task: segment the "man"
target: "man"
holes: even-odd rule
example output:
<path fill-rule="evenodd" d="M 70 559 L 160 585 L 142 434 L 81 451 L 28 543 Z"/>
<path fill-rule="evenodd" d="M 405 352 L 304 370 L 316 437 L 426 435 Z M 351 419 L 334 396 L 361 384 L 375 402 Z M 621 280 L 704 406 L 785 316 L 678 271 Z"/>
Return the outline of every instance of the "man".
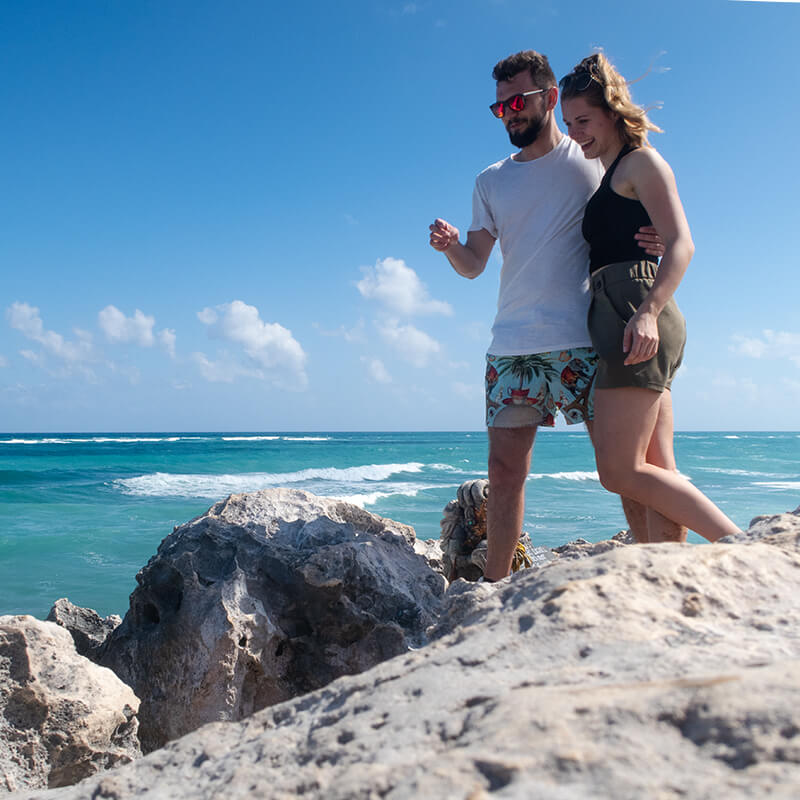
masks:
<path fill-rule="evenodd" d="M 503 121 L 510 140 L 520 151 L 486 169 L 477 177 L 473 198 L 473 219 L 464 245 L 459 242 L 459 229 L 439 218 L 430 227 L 430 246 L 444 253 L 457 273 L 472 280 L 483 272 L 495 242 L 499 238 L 503 257 L 497 313 L 486 364 L 486 420 L 489 438 L 489 492 L 487 527 L 488 552 L 484 579 L 494 581 L 507 575 L 521 531 L 524 511 L 524 486 L 529 472 L 534 438 L 539 425 L 552 426 L 559 409 L 569 424 L 585 422 L 591 435 L 592 401 L 591 386 L 597 359 L 585 325 L 588 307 L 588 248 L 580 232 L 585 205 L 600 183 L 603 169 L 598 160 L 585 160 L 579 146 L 558 129 L 554 115 L 558 93 L 555 77 L 544 54 L 525 50 L 497 63 L 492 74 L 498 85 L 492 112 Z M 630 525 L 639 540 L 647 541 L 648 510 L 629 500 L 623 501 Z M 636 237 L 651 256 L 664 252 L 652 229 L 642 229 Z M 652 523 L 662 525 L 668 538 L 681 538 L 676 525 L 662 518 Z"/>

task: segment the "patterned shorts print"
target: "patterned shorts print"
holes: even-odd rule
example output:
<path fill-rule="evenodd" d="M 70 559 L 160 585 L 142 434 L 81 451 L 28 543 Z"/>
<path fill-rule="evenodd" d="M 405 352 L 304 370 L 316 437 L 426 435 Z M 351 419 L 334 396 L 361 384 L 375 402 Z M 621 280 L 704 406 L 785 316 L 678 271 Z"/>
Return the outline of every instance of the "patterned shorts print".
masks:
<path fill-rule="evenodd" d="M 505 356 L 488 354 L 485 380 L 486 396 L 486 423 L 489 428 L 503 409 L 514 406 L 527 406 L 541 415 L 540 425 L 553 427 L 559 410 L 568 424 L 582 423 L 593 418 L 593 388 L 598 356 L 590 346 L 536 354 Z"/>

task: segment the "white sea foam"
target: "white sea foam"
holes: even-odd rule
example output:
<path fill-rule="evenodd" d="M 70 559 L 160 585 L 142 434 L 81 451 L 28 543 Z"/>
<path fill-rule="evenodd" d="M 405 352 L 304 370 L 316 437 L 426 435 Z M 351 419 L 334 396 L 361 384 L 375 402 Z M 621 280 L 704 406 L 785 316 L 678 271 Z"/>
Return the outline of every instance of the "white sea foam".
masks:
<path fill-rule="evenodd" d="M 776 478 L 789 477 L 783 474 L 762 472 L 756 471 L 751 471 L 739 469 L 711 467 L 695 467 L 697 470 L 719 474 L 747 477 L 759 477 Z"/>
<path fill-rule="evenodd" d="M 285 436 L 281 438 L 285 441 L 330 441 L 333 437 L 307 436 L 292 437 L 290 436 Z"/>
<path fill-rule="evenodd" d="M 11 439 L 7 440 L 0 440 L 0 444 L 67 444 L 71 440 L 59 439 Z"/>
<path fill-rule="evenodd" d="M 374 492 L 372 493 L 345 495 L 331 495 L 331 498 L 347 502 L 362 508 L 366 506 L 375 504 L 378 500 L 389 497 L 394 496 L 395 493 L 387 492 Z M 402 493 L 410 496 L 416 496 L 417 491 Z"/>
<path fill-rule="evenodd" d="M 95 436 L 93 437 L 71 438 L 51 438 L 25 439 L 17 438 L 5 440 L 0 440 L 0 445 L 13 444 L 26 444 L 30 445 L 47 444 L 84 444 L 97 443 L 101 444 L 114 443 L 149 443 L 172 442 L 197 440 L 204 441 L 211 437 L 182 437 L 178 436 L 162 437 L 143 437 L 127 436 L 121 437 Z"/>
<path fill-rule="evenodd" d="M 219 497 L 234 493 L 250 492 L 270 487 L 314 482 L 313 486 L 302 487 L 319 494 L 341 493 L 343 488 L 348 494 L 355 493 L 362 482 L 381 482 L 398 473 L 419 473 L 425 465 L 415 462 L 404 464 L 367 465 L 347 468 L 314 468 L 284 473 L 204 474 L 173 474 L 160 472 L 129 478 L 114 480 L 111 485 L 126 494 L 144 496 Z"/>
<path fill-rule="evenodd" d="M 557 480 L 580 481 L 599 481 L 599 474 L 595 471 L 573 471 L 569 472 L 541 473 L 532 473 L 528 479 L 535 480 L 547 478 Z"/>
<path fill-rule="evenodd" d="M 800 490 L 800 481 L 776 481 L 772 482 L 754 482 L 753 485 L 768 488 L 780 490 L 788 490 L 792 491 L 796 490 Z"/>
<path fill-rule="evenodd" d="M 742 437 L 735 435 L 727 435 L 722 438 L 729 439 L 739 439 Z"/>
<path fill-rule="evenodd" d="M 225 436 L 221 437 L 223 441 L 270 441 L 279 440 L 281 436 L 271 436 L 262 435 L 258 436 L 233 436 L 227 437 Z"/>

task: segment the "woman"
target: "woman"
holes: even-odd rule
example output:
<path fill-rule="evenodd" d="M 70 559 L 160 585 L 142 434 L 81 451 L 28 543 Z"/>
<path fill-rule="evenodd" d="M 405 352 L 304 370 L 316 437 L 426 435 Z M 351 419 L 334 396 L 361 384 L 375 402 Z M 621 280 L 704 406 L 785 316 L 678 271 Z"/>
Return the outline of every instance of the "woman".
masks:
<path fill-rule="evenodd" d="M 582 230 L 590 246 L 590 277 L 593 296 L 588 318 L 591 340 L 600 357 L 595 383 L 593 438 L 600 481 L 606 489 L 633 499 L 648 507 L 649 541 L 662 541 L 657 513 L 712 540 L 740 532 L 736 525 L 692 484 L 680 476 L 675 468 L 670 385 L 683 356 L 685 322 L 672 298 L 695 250 L 670 166 L 647 141 L 647 130 L 657 131 L 642 108 L 633 104 L 626 82 L 601 53 L 585 58 L 560 83 L 563 118 L 570 136 L 580 145 L 586 158 L 599 158 L 607 171 L 601 185 L 587 205 Z M 659 267 L 634 243 L 634 233 L 643 225 L 654 224 L 666 247 Z"/>

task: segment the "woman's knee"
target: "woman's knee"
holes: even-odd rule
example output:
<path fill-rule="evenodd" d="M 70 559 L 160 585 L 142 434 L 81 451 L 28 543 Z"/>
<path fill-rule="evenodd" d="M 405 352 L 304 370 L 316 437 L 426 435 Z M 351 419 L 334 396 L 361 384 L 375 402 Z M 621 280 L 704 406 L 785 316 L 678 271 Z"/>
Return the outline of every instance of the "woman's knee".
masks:
<path fill-rule="evenodd" d="M 631 491 L 635 483 L 636 475 L 636 471 L 634 467 L 616 462 L 610 459 L 609 460 L 598 458 L 597 463 L 598 472 L 600 483 L 607 491 L 629 497 L 632 496 Z"/>

